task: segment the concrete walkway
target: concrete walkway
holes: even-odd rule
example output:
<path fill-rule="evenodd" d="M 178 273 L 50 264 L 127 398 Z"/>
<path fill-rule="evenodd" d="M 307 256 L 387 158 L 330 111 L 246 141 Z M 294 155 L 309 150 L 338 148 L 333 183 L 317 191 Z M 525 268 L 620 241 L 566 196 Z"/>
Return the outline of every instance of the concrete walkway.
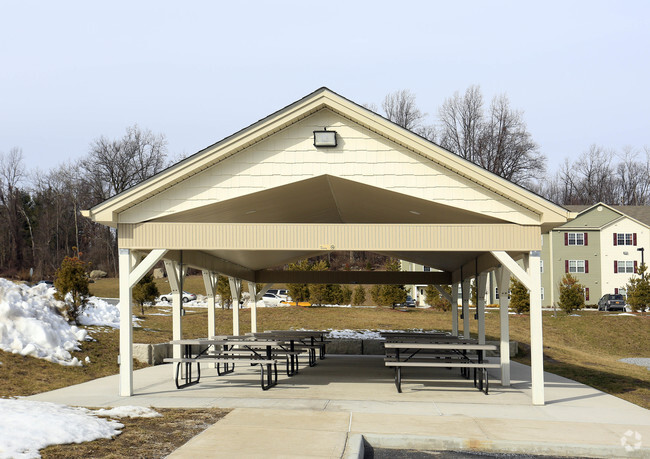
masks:
<path fill-rule="evenodd" d="M 118 397 L 118 377 L 114 376 L 30 397 L 30 399 L 94 407 L 133 405 L 160 407 L 208 407 L 233 408 L 232 412 L 172 454 L 171 458 L 222 457 L 363 457 L 363 438 L 374 447 L 394 448 L 474 450 L 599 457 L 650 457 L 650 411 L 573 381 L 546 373 L 546 406 L 531 406 L 529 367 L 513 363 L 511 388 L 499 386 L 498 371 L 492 379 L 489 396 L 474 389 L 472 382 L 459 377 L 458 371 L 410 369 L 404 373 L 403 394 L 398 394 L 393 383 L 393 372 L 383 366 L 383 358 L 371 356 L 329 356 L 312 368 L 301 368 L 300 373 L 290 378 L 281 374 L 277 386 L 265 392 L 259 386 L 259 372 L 254 367 L 243 366 L 231 375 L 217 377 L 214 369 L 204 368 L 200 384 L 177 391 L 172 380 L 172 368 L 168 365 L 146 368 L 135 373 L 135 396 Z"/>

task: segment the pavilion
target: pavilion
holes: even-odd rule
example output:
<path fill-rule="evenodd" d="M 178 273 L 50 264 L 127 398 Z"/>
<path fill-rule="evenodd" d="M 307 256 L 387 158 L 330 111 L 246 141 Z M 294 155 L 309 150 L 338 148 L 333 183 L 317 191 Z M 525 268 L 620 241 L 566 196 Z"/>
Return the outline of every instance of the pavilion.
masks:
<path fill-rule="evenodd" d="M 484 295 L 487 273 L 495 270 L 499 291 L 508 291 L 511 276 L 518 278 L 530 291 L 530 330 L 533 404 L 544 405 L 543 352 L 540 264 L 541 234 L 570 220 L 571 212 L 464 159 L 323 87 L 83 213 L 86 217 L 118 230 L 121 322 L 120 337 L 120 396 L 133 395 L 132 287 L 159 261 L 164 260 L 174 298 L 172 307 L 174 340 L 182 337 L 182 280 L 187 266 L 202 270 L 209 303 L 207 337 L 215 334 L 215 288 L 218 275 L 228 276 L 234 298 L 241 294 L 242 279 L 248 282 L 251 298 L 259 298 L 273 283 L 452 284 L 452 333 L 469 337 L 469 281 L 476 277 L 478 288 L 478 341 L 485 343 Z M 268 269 L 331 251 L 370 251 L 436 268 L 429 272 L 299 272 Z M 500 295 L 501 384 L 510 385 L 508 295 Z M 233 335 L 239 334 L 239 312 L 233 307 Z M 458 285 L 462 285 L 462 321 L 458 322 Z M 256 331 L 256 305 L 251 305 L 251 330 Z M 256 292 L 256 284 L 266 285 Z"/>

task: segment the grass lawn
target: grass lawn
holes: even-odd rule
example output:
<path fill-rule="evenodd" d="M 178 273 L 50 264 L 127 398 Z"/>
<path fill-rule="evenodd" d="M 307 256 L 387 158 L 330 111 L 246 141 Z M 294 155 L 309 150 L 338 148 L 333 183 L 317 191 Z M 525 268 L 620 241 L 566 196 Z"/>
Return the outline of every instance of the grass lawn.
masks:
<path fill-rule="evenodd" d="M 650 409 L 650 372 L 646 368 L 619 362 L 624 357 L 649 357 L 650 316 L 615 316 L 594 311 L 582 311 L 578 317 L 543 312 L 545 370 L 570 378 Z M 65 367 L 42 360 L 0 352 L 3 383 L 0 387 L 0 397 L 29 395 L 117 373 L 117 361 L 119 331 L 102 327 L 89 327 L 89 333 L 96 341 L 82 343 L 82 351 L 73 353 L 81 360 L 90 356 L 91 363 L 82 367 Z M 404 312 L 387 308 L 348 308 L 285 307 L 258 309 L 258 330 L 300 328 L 325 329 L 427 329 L 450 330 L 451 313 L 422 309 L 415 309 Z M 142 444 L 141 452 L 160 446 L 161 452 L 181 445 L 189 438 L 173 432 L 174 426 L 204 418 L 204 427 L 225 414 L 223 410 L 160 410 L 165 417 L 152 420 L 121 420 L 126 426 L 122 434 L 107 443 L 113 456 L 139 456 L 133 450 Z M 172 337 L 171 316 L 151 315 L 163 308 L 152 307 L 146 309 L 142 326 L 134 329 L 134 342 L 153 343 L 169 341 Z M 187 308 L 183 321 L 183 336 L 188 338 L 207 336 L 207 309 Z M 529 364 L 526 348 L 529 343 L 529 317 L 525 315 L 510 315 L 511 339 L 521 342 L 524 352 L 514 360 Z M 44 457 L 86 456 L 85 445 L 67 445 L 44 450 Z M 152 440 L 157 446 L 147 446 L 145 438 L 149 429 L 147 422 L 169 423 L 163 446 L 158 434 Z M 487 339 L 499 339 L 499 313 L 491 309 L 486 316 Z M 217 314 L 217 333 L 232 333 L 232 311 L 218 309 Z M 250 310 L 240 310 L 241 333 L 249 331 Z M 87 443 L 94 452 L 102 441 Z M 477 322 L 471 319 L 472 334 L 476 334 Z M 102 288 L 101 281 L 91 285 Z M 200 294 L 200 289 L 186 289 Z M 135 368 L 143 366 L 136 363 Z"/>

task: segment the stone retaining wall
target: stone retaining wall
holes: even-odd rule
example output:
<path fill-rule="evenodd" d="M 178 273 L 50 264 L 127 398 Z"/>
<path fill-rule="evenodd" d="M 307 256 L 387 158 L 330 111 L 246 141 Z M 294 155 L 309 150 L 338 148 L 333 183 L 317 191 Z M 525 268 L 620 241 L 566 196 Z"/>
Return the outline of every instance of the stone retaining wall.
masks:
<path fill-rule="evenodd" d="M 326 349 L 328 354 L 378 355 L 384 355 L 383 341 L 377 340 L 343 339 L 331 339 Z M 134 343 L 133 347 L 134 359 L 138 361 L 152 365 L 157 365 L 163 363 L 163 359 L 172 356 L 172 345 L 168 343 L 150 344 L 142 344 Z M 516 341 L 510 341 L 510 356 L 513 357 L 518 353 L 518 345 Z M 490 351 L 485 355 L 489 357 L 499 357 L 499 350 L 496 351 Z M 500 342 L 494 341 L 487 341 L 488 344 L 494 344 L 498 346 Z"/>

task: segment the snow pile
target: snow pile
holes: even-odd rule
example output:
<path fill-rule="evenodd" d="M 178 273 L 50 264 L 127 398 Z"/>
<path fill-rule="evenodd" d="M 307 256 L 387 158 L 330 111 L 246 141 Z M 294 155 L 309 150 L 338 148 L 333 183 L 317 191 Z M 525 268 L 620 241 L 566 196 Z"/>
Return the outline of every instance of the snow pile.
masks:
<path fill-rule="evenodd" d="M 80 443 L 102 438 L 110 438 L 121 433 L 122 424 L 116 421 L 103 419 L 94 416 L 92 412 L 83 408 L 76 408 L 45 402 L 9 399 L 0 399 L 0 458 L 36 458 L 40 457 L 38 450 L 50 445 L 73 443 Z"/>
<path fill-rule="evenodd" d="M 124 417 L 135 418 L 144 417 L 149 418 L 163 416 L 151 408 L 136 406 L 122 406 L 109 409 L 103 409 L 95 410 L 94 414 L 105 417 L 117 417 L 119 418 Z"/>
<path fill-rule="evenodd" d="M 363 339 L 368 340 L 372 339 L 376 340 L 381 339 L 380 331 L 362 330 L 355 330 L 345 329 L 343 330 L 332 330 L 328 332 L 327 338 L 338 339 Z"/>
<path fill-rule="evenodd" d="M 82 325 L 91 326 L 91 325 L 102 326 L 106 326 L 114 328 L 120 328 L 120 314 L 119 307 L 96 297 L 91 297 L 83 311 L 78 318 L 78 323 Z M 132 318 L 134 326 L 139 326 L 137 317 Z"/>
<path fill-rule="evenodd" d="M 620 362 L 641 366 L 645 366 L 650 372 L 650 358 L 642 358 L 636 357 L 634 358 L 627 358 L 619 359 Z"/>
<path fill-rule="evenodd" d="M 86 339 L 87 334 L 86 330 L 70 325 L 58 312 L 57 306 L 61 303 L 54 299 L 54 289 L 48 289 L 46 285 L 41 284 L 34 287 L 19 285 L 5 279 L 0 278 L 0 349 L 13 353 L 33 356 L 64 365 L 77 366 L 82 365 L 77 358 L 72 358 L 70 351 L 79 350 L 78 342 Z"/>

